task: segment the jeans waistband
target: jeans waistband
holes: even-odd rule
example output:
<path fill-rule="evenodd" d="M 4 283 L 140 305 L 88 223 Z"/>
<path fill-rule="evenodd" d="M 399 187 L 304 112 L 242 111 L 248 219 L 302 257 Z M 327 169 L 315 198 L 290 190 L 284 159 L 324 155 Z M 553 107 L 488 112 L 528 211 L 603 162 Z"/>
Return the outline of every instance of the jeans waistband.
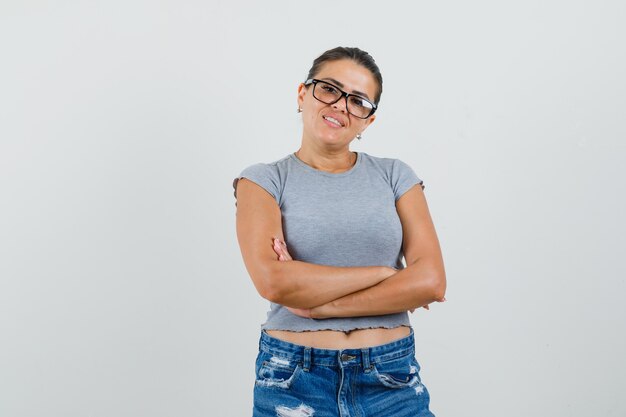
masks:
<path fill-rule="evenodd" d="M 306 369 L 308 365 L 335 366 L 361 365 L 365 368 L 370 368 L 370 363 L 381 363 L 401 357 L 415 354 L 414 332 L 411 327 L 410 334 L 400 339 L 381 345 L 363 348 L 341 349 L 326 349 L 314 348 L 296 344 L 272 337 L 262 330 L 259 342 L 259 350 L 267 352 L 279 358 L 304 363 Z"/>

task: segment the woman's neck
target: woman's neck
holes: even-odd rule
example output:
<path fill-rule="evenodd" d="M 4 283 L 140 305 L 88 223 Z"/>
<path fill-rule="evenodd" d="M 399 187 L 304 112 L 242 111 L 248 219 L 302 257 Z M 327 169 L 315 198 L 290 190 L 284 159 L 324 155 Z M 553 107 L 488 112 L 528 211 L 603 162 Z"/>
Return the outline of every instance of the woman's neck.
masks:
<path fill-rule="evenodd" d="M 331 173 L 340 173 L 350 170 L 355 165 L 358 154 L 347 149 L 334 153 L 313 151 L 302 146 L 295 154 L 301 161 L 315 169 Z"/>

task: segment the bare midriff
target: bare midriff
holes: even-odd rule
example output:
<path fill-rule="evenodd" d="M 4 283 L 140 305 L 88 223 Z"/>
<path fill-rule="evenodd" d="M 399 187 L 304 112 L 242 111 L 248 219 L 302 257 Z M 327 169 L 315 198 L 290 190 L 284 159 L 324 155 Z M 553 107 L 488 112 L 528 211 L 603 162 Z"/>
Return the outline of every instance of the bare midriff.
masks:
<path fill-rule="evenodd" d="M 369 347 L 381 345 L 406 337 L 410 334 L 410 327 L 406 326 L 401 326 L 394 328 L 357 329 L 347 332 L 331 330 L 309 331 L 299 332 L 280 330 L 266 330 L 267 334 L 275 338 L 299 345 L 323 349 L 349 349 Z"/>

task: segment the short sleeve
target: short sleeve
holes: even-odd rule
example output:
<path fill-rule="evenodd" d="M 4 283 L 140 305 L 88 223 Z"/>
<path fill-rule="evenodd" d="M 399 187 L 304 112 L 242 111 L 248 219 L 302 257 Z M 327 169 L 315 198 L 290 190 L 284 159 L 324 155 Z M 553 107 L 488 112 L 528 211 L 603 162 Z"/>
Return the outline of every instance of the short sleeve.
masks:
<path fill-rule="evenodd" d="M 422 181 L 408 164 L 398 159 L 395 159 L 392 165 L 391 178 L 391 183 L 394 195 L 396 201 L 406 192 L 412 187 L 417 184 L 421 185 L 423 190 L 425 187 Z"/>
<path fill-rule="evenodd" d="M 236 189 L 239 179 L 246 178 L 260 186 L 264 189 L 279 203 L 280 197 L 280 179 L 276 167 L 272 165 L 263 163 L 258 163 L 245 168 L 233 181 L 234 195 L 236 199 Z"/>

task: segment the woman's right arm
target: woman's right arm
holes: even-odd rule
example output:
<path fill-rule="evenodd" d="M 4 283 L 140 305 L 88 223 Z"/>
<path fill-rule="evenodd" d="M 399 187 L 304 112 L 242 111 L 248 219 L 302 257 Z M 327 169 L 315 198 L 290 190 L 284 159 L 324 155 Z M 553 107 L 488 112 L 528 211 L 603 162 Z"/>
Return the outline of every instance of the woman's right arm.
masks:
<path fill-rule="evenodd" d="M 306 309 L 321 305 L 352 293 L 375 285 L 397 272 L 392 268 L 381 266 L 359 267 L 338 267 L 314 264 L 295 260 L 287 262 L 280 262 L 273 248 L 273 238 L 277 237 L 284 242 L 280 209 L 272 196 L 260 186 L 242 177 L 236 185 L 237 210 L 236 221 L 237 236 L 245 266 L 259 294 L 265 299 L 285 306 Z"/>

